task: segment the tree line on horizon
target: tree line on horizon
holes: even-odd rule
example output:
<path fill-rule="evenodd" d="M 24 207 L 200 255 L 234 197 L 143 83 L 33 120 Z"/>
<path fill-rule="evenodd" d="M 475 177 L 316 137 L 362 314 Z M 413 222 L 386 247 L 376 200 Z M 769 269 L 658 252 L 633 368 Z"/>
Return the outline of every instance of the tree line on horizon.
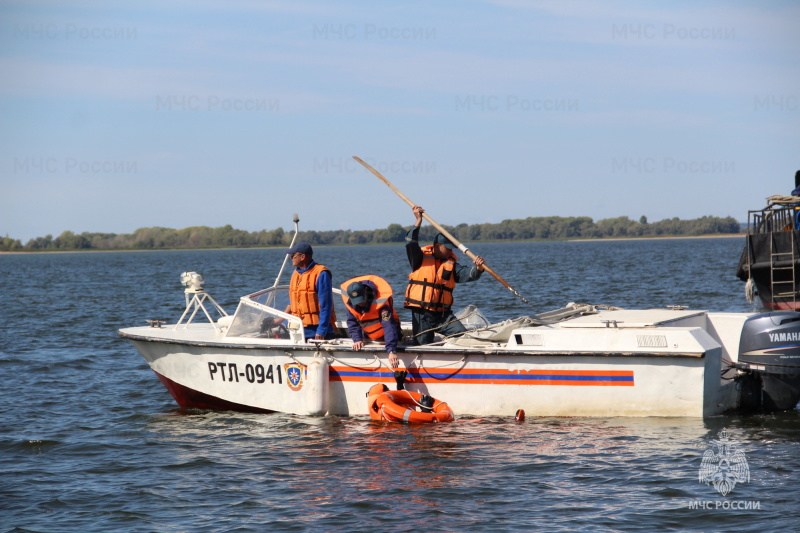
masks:
<path fill-rule="evenodd" d="M 637 222 L 625 216 L 595 221 L 590 217 L 564 217 L 552 216 L 505 220 L 499 223 L 463 224 L 443 227 L 460 241 L 551 240 L 673 236 L 693 236 L 717 234 L 734 234 L 742 231 L 741 224 L 731 217 L 704 216 L 698 219 L 682 220 L 676 217 L 651 223 L 643 215 Z M 31 239 L 24 246 L 20 240 L 6 237 L 0 239 L 0 251 L 142 250 L 288 246 L 294 233 L 281 228 L 249 232 L 226 225 L 216 228 L 201 226 L 178 229 L 159 227 L 140 228 L 129 234 L 102 233 L 65 231 L 55 238 L 50 235 Z M 394 223 L 383 229 L 363 230 L 299 231 L 298 239 L 314 245 L 349 245 L 403 242 L 408 228 Z M 431 241 L 437 232 L 433 226 L 425 225 L 420 230 L 420 241 Z"/>

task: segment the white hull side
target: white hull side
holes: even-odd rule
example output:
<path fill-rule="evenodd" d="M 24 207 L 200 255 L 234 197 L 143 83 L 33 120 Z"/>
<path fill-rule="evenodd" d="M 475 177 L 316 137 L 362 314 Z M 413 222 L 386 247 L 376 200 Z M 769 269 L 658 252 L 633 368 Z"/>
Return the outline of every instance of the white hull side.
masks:
<path fill-rule="evenodd" d="M 702 356 L 603 355 L 539 354 L 513 355 L 471 353 L 467 355 L 435 351 L 399 354 L 411 375 L 405 388 L 425 393 L 448 403 L 458 416 L 513 416 L 517 409 L 524 409 L 529 416 L 708 416 L 736 407 L 733 387 L 722 385 L 719 378 L 720 347 L 712 347 Z M 182 387 L 227 402 L 256 409 L 301 414 L 319 414 L 321 404 L 332 415 L 367 415 L 366 392 L 374 383 L 384 383 L 394 390 L 395 382 L 380 352 L 354 352 L 350 350 L 295 350 L 291 346 L 272 348 L 196 346 L 154 341 L 132 340 L 155 372 Z M 319 398 L 321 387 L 309 387 L 305 368 L 313 359 L 317 352 L 329 365 L 327 392 Z M 288 374 L 293 369 L 300 370 L 300 381 L 290 382 Z"/>

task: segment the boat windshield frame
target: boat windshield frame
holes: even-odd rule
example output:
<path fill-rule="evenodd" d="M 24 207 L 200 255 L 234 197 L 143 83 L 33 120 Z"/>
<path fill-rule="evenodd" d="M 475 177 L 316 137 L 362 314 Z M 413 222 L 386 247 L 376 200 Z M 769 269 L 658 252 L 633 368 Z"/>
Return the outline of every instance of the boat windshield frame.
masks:
<path fill-rule="evenodd" d="M 280 302 L 288 302 L 289 285 L 278 285 L 269 287 L 241 297 L 232 321 L 225 334 L 225 338 L 255 338 L 286 339 L 296 342 L 305 342 L 305 337 L 302 319 L 288 313 L 283 309 L 275 307 Z M 270 318 L 274 323 L 274 327 L 267 327 L 264 322 Z M 333 292 L 338 295 L 342 292 L 334 287 Z"/>
<path fill-rule="evenodd" d="M 282 292 L 288 295 L 289 285 L 282 285 L 267 288 L 245 296 L 241 297 L 232 321 L 225 334 L 225 338 L 257 338 L 261 337 L 270 338 L 276 338 L 268 334 L 273 328 L 264 328 L 265 320 L 270 319 L 275 322 L 275 335 L 298 342 L 304 341 L 303 323 L 301 319 L 275 307 L 275 303 Z"/>

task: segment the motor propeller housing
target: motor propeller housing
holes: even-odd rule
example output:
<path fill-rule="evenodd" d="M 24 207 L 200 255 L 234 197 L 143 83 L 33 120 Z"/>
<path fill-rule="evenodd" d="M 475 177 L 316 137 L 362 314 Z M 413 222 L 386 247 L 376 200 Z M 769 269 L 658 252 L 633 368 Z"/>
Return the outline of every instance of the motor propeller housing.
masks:
<path fill-rule="evenodd" d="M 800 313 L 792 311 L 774 311 L 752 316 L 745 321 L 741 335 L 737 367 L 743 374 L 743 394 L 761 396 L 748 399 L 746 407 L 757 407 L 768 411 L 793 409 L 800 400 Z M 760 391 L 753 391 L 754 383 L 760 386 Z"/>

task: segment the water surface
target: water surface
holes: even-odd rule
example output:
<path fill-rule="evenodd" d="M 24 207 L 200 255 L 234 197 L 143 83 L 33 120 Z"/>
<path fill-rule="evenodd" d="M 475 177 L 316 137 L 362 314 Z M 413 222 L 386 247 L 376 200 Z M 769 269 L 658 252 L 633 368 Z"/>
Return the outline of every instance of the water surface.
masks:
<path fill-rule="evenodd" d="M 0 531 L 373 531 L 521 531 L 733 531 L 796 530 L 800 519 L 796 473 L 800 467 L 800 418 L 797 411 L 769 415 L 692 418 L 529 418 L 519 425 L 509 418 L 461 419 L 453 424 L 425 427 L 379 424 L 360 417 L 311 417 L 180 410 L 132 346 L 115 332 L 153 317 L 176 320 L 185 307 L 179 274 L 190 269 L 203 273 L 209 293 L 231 313 L 239 297 L 272 284 L 283 256 L 280 249 L 117 253 L 91 253 L 0 256 L 0 371 L 3 377 L 0 446 Z M 474 302 L 493 321 L 580 302 L 634 308 L 674 305 L 729 312 L 752 311 L 734 274 L 743 240 L 722 238 L 594 242 L 491 243 L 472 247 L 535 307 L 530 308 L 490 277 L 456 288 L 456 307 Z M 408 271 L 403 246 L 319 247 L 315 256 L 332 270 L 336 285 L 364 272 L 382 275 L 400 292 Z M 746 455 L 751 481 L 737 484 L 727 497 L 697 480 L 703 454 L 725 429 Z"/>

